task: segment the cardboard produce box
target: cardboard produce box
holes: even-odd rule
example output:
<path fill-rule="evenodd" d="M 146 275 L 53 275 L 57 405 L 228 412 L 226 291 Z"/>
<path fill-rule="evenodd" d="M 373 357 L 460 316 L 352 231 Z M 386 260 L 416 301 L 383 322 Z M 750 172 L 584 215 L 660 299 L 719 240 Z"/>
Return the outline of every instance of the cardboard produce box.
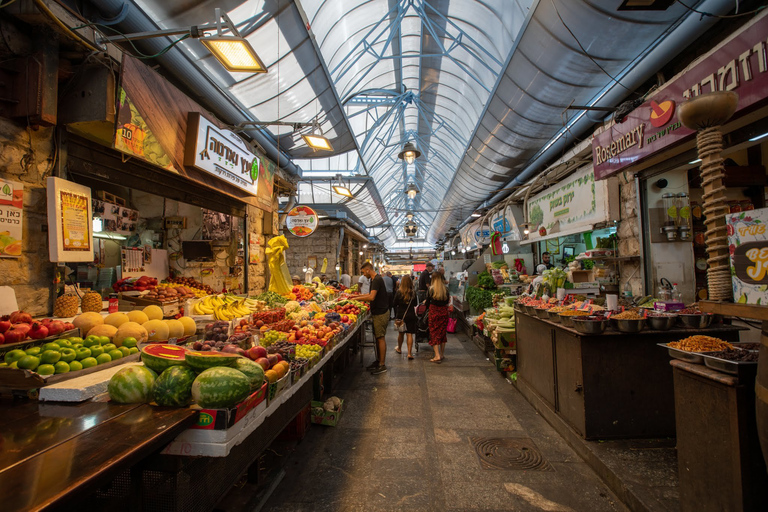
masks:
<path fill-rule="evenodd" d="M 179 314 L 181 305 L 178 299 L 168 300 L 162 302 L 158 300 L 142 298 L 131 294 L 136 292 L 121 292 L 119 296 L 119 304 L 118 302 L 119 311 L 129 311 L 139 309 L 143 309 L 150 305 L 155 305 L 160 307 L 163 311 L 163 316 L 166 318 L 174 317 Z"/>
<path fill-rule="evenodd" d="M 342 414 L 344 407 L 344 400 L 341 400 L 341 405 L 338 411 L 325 411 L 323 408 L 323 402 L 317 401 L 311 401 L 311 423 L 320 424 L 330 426 L 336 426 Z"/>
<path fill-rule="evenodd" d="M 261 405 L 266 409 L 266 397 L 268 384 L 265 382 L 260 389 L 254 392 L 246 399 L 234 407 L 227 409 L 201 409 L 199 414 L 198 421 L 191 429 L 212 430 L 224 430 L 230 428 L 238 422 L 253 409 Z"/>

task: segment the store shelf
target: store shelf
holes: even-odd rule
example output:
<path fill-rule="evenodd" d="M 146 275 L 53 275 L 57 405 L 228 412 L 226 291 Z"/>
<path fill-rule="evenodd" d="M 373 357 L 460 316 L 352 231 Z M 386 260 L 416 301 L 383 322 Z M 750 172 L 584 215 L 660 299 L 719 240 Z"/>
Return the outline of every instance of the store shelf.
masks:
<path fill-rule="evenodd" d="M 764 321 L 768 321 L 768 307 L 757 305 L 726 302 L 706 301 L 699 301 L 699 306 L 702 311 L 705 312 L 751 319 L 755 319 Z"/>

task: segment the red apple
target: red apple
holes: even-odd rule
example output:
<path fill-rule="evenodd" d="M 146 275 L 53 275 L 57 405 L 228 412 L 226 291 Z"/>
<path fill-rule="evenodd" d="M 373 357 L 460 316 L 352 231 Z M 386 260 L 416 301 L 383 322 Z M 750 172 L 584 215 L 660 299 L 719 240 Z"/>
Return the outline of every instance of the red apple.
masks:
<path fill-rule="evenodd" d="M 254 346 L 256 347 L 252 347 L 249 351 L 249 354 L 252 354 L 252 359 L 266 358 L 267 356 L 267 351 L 265 347 L 261 346 Z"/>
<path fill-rule="evenodd" d="M 283 360 L 283 358 L 280 353 L 276 353 L 277 361 L 279 362 Z"/>
<path fill-rule="evenodd" d="M 269 358 L 263 357 L 256 360 L 254 361 L 261 366 L 264 371 L 267 371 L 270 367 L 270 363 L 268 359 Z"/>
<path fill-rule="evenodd" d="M 279 362 L 277 355 L 278 354 L 269 354 L 267 358 L 270 365 L 270 368 Z"/>

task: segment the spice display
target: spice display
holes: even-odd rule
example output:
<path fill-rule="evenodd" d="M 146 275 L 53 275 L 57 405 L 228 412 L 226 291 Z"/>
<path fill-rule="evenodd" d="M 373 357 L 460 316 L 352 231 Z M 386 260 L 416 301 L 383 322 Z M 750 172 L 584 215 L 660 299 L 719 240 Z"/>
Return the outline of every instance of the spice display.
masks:
<path fill-rule="evenodd" d="M 675 317 L 678 315 L 674 313 L 649 312 L 647 314 L 648 317 L 664 317 L 666 318 L 671 317 Z"/>
<path fill-rule="evenodd" d="M 760 343 L 743 343 L 738 346 L 738 348 L 745 350 L 750 350 L 755 351 L 759 350 L 760 346 Z"/>
<path fill-rule="evenodd" d="M 676 312 L 679 314 L 696 315 L 703 314 L 699 309 L 698 307 L 694 306 L 690 306 Z"/>
<path fill-rule="evenodd" d="M 753 362 L 758 362 L 759 353 L 735 348 L 707 354 L 717 358 L 732 361 Z"/>
<path fill-rule="evenodd" d="M 623 312 L 612 316 L 611 318 L 619 320 L 640 320 L 644 317 L 635 311 L 631 310 L 627 310 Z"/>
<path fill-rule="evenodd" d="M 589 311 L 581 310 L 567 310 L 560 313 L 561 316 L 588 316 L 590 315 Z"/>
<path fill-rule="evenodd" d="M 667 346 L 680 350 L 692 352 L 709 352 L 733 349 L 733 346 L 729 343 L 714 337 L 702 335 L 695 335 L 676 342 L 671 342 L 667 344 Z"/>
<path fill-rule="evenodd" d="M 550 312 L 559 313 L 561 313 L 565 311 L 568 311 L 570 308 L 566 306 L 554 306 L 549 309 Z"/>

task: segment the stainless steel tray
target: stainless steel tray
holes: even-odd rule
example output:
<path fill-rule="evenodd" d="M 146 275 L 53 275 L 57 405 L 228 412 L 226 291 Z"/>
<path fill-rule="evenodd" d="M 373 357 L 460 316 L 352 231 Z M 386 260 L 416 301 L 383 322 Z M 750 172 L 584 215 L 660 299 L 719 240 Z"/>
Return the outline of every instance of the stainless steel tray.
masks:
<path fill-rule="evenodd" d="M 663 347 L 667 349 L 670 356 L 673 358 L 696 364 L 704 364 L 704 356 L 708 352 L 691 352 L 673 348 L 668 346 L 666 343 L 657 343 L 657 345 Z"/>
<path fill-rule="evenodd" d="M 704 355 L 704 363 L 707 367 L 726 373 L 738 376 L 740 378 L 755 377 L 757 370 L 757 361 L 732 361 L 718 358 L 708 355 Z"/>

